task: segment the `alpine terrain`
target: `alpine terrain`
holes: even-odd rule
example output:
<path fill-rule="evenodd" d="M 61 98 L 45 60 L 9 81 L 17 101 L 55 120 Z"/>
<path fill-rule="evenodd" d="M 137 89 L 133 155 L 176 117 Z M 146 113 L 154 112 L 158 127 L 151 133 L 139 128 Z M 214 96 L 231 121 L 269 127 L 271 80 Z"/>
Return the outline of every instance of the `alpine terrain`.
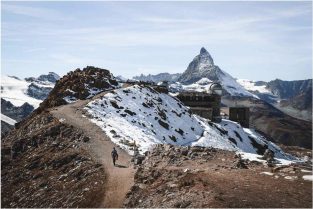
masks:
<path fill-rule="evenodd" d="M 178 92 L 188 88 L 197 91 L 205 91 L 211 81 L 220 81 L 224 87 L 225 101 L 231 103 L 233 98 L 244 98 L 241 102 L 252 101 L 263 101 L 240 85 L 234 78 L 214 65 L 212 58 L 205 49 L 201 49 L 200 55 L 196 57 L 179 79 L 168 88 L 162 84 L 158 85 L 147 82 L 126 81 L 116 77 L 108 70 L 89 66 L 71 71 L 56 81 L 53 88 L 42 102 L 27 117 L 16 123 L 11 118 L 2 118 L 15 126 L 2 138 L 1 149 L 1 182 L 2 188 L 1 197 L 2 207 L 86 207 L 90 208 L 101 207 L 111 208 L 126 207 L 169 207 L 173 208 L 192 207 L 312 207 L 312 157 L 311 152 L 302 149 L 299 155 L 291 154 L 285 151 L 267 134 L 254 128 L 244 128 L 237 122 L 224 118 L 217 122 L 196 115 L 175 96 Z M 281 114 L 285 114 L 264 102 L 264 114 L 259 116 L 265 120 L 269 117 L 276 119 L 272 114 L 268 116 L 266 111 L 271 108 Z M 112 161 L 113 148 L 117 150 L 118 156 L 115 166 Z M 176 93 L 167 91 L 176 88 Z M 18 115 L 23 114 L 17 110 Z"/>

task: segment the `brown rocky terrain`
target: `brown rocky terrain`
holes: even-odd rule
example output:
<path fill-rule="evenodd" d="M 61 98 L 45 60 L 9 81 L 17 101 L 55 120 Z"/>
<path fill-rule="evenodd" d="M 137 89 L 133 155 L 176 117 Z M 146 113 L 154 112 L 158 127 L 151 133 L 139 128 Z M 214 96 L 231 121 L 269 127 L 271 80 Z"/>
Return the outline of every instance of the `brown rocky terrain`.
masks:
<path fill-rule="evenodd" d="M 78 69 L 71 71 L 66 75 L 56 82 L 54 89 L 50 93 L 48 97 L 42 102 L 37 110 L 39 112 L 47 108 L 63 105 L 69 103 L 63 97 L 68 97 L 74 101 L 78 99 L 83 100 L 91 97 L 101 92 L 106 90 L 115 88 L 118 84 L 112 74 L 107 70 L 90 66 L 88 66 L 82 70 Z"/>
<path fill-rule="evenodd" d="M 312 167 L 307 165 L 297 165 L 273 167 L 269 167 L 259 162 L 252 162 L 244 160 L 240 160 L 239 156 L 232 152 L 215 149 L 195 147 L 190 148 L 186 147 L 176 147 L 168 145 L 158 145 L 146 158 L 135 174 L 135 183 L 124 202 L 126 207 L 155 207 L 178 208 L 189 207 L 193 208 L 206 207 L 221 208 L 232 207 L 246 208 L 253 207 L 272 208 L 276 207 L 283 208 L 287 207 L 304 208 L 312 208 L 312 182 L 303 180 L 301 176 L 309 174 L 303 172 L 303 168 L 310 169 L 311 172 Z"/>
<path fill-rule="evenodd" d="M 85 136 L 83 132 L 74 127 L 60 122 L 49 113 L 42 113 L 23 122 L 20 128 L 12 131 L 2 140 L 1 165 L 1 182 L 2 188 L 1 197 L 2 207 L 98 207 L 104 193 L 104 186 L 106 178 L 103 165 L 91 156 L 84 147 L 90 143 L 90 138 Z"/>

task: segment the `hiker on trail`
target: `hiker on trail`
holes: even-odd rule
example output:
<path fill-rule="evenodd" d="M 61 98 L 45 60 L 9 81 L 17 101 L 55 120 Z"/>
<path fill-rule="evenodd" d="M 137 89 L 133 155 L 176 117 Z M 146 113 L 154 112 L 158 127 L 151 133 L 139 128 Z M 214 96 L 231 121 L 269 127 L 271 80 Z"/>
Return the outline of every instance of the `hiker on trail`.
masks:
<path fill-rule="evenodd" d="M 115 161 L 118 160 L 118 154 L 114 146 L 113 149 L 111 153 L 111 155 L 113 160 L 113 164 L 115 167 Z"/>

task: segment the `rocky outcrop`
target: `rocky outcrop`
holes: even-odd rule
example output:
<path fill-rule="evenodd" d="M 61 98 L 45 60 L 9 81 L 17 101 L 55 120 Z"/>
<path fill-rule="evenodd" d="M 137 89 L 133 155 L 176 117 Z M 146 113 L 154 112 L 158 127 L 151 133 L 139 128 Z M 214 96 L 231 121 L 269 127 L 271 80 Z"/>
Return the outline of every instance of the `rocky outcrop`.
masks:
<path fill-rule="evenodd" d="M 27 95 L 28 95 L 32 97 L 37 99 L 42 100 L 46 99 L 50 92 L 53 88 L 51 87 L 39 86 L 39 85 L 35 83 L 31 83 L 28 87 L 27 92 L 26 91 Z"/>
<path fill-rule="evenodd" d="M 311 197 L 312 193 L 311 186 L 311 182 L 306 182 L 302 180 L 302 176 L 306 174 L 301 171 L 301 167 L 295 165 L 271 168 L 266 164 L 255 161 L 242 160 L 239 155 L 232 152 L 211 148 L 195 147 L 183 147 L 168 145 L 158 145 L 148 154 L 142 164 L 138 166 L 135 176 L 135 184 L 127 194 L 124 206 L 130 208 L 138 207 L 143 208 L 207 208 L 211 207 L 216 208 L 255 208 L 264 207 L 268 208 L 279 207 L 310 207 L 312 202 Z M 289 198 L 285 198 L 287 193 Z"/>
<path fill-rule="evenodd" d="M 17 121 L 19 121 L 28 116 L 34 109 L 35 108 L 27 103 L 24 103 L 22 106 L 18 107 L 15 106 L 10 102 L 3 99 L 1 99 L 1 113 Z"/>
<path fill-rule="evenodd" d="M 25 80 L 29 82 L 46 83 L 56 83 L 56 81 L 60 79 L 60 76 L 57 74 L 53 72 L 49 72 L 46 76 L 45 74 L 39 76 L 38 78 L 32 77 L 25 78 Z"/>
<path fill-rule="evenodd" d="M 8 117 L 13 119 L 17 121 L 20 121 L 29 115 L 34 109 L 34 107 L 27 103 L 24 103 L 22 106 L 18 107 L 14 106 L 12 103 L 1 98 L 1 113 Z M 1 136 L 3 137 L 7 132 L 11 130 L 14 126 L 11 125 L 2 121 L 1 122 Z"/>
<path fill-rule="evenodd" d="M 4 137 L 13 127 L 14 129 L 14 126 L 7 123 L 1 120 L 1 137 Z"/>
<path fill-rule="evenodd" d="M 43 113 L 32 117 L 20 124 L 18 128 L 11 131 L 6 137 L 2 139 L 1 154 L 1 183 L 2 187 L 1 200 L 3 207 L 21 207 L 25 208 L 42 207 L 99 207 L 103 198 L 105 177 L 103 166 L 95 161 L 84 148 L 88 144 L 91 139 L 85 136 L 81 131 L 62 123 L 58 120 L 54 118 L 48 113 Z"/>
<path fill-rule="evenodd" d="M 76 101 L 77 99 L 81 99 L 81 100 L 89 98 L 103 91 L 115 88 L 118 84 L 112 74 L 107 70 L 90 66 L 88 66 L 82 70 L 78 69 L 71 71 L 66 75 L 56 82 L 54 89 L 50 93 L 46 100 L 41 103 L 38 111 L 42 111 L 46 108 L 54 107 Z"/>

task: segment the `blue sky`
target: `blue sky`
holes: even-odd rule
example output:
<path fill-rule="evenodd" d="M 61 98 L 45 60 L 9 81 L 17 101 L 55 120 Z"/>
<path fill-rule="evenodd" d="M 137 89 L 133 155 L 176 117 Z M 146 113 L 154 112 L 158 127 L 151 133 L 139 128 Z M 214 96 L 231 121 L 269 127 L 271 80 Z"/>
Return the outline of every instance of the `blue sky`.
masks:
<path fill-rule="evenodd" d="M 6 2 L 2 2 L 1 14 L 2 18 L 2 60 L 1 64 L 2 74 L 16 75 L 20 77 L 35 76 L 52 71 L 62 75 L 71 70 L 91 65 L 108 69 L 115 75 L 121 75 L 128 77 L 141 74 L 168 72 L 172 73 L 183 72 L 203 45 L 210 52 L 216 65 L 236 78 L 242 78 L 267 81 L 277 78 L 288 80 L 306 79 L 312 77 L 312 2 Z"/>

